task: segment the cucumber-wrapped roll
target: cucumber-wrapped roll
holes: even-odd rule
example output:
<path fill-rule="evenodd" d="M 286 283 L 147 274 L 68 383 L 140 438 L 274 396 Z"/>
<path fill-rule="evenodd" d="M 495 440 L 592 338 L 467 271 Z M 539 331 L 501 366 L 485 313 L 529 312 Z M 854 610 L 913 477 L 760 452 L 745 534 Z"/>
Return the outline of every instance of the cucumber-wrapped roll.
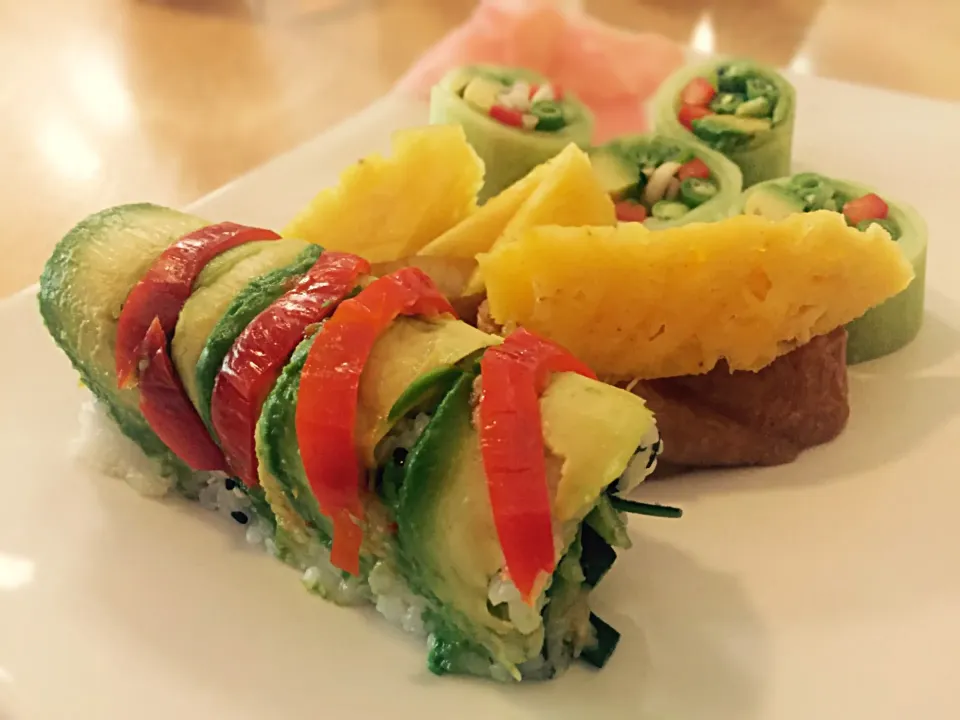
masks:
<path fill-rule="evenodd" d="M 911 342 L 920 330 L 924 313 L 925 277 L 928 234 L 925 222 L 913 208 L 879 193 L 872 188 L 859 183 L 829 178 L 815 173 L 801 173 L 796 175 L 761 183 L 744 192 L 738 204 L 737 213 L 761 215 L 773 219 L 780 219 L 790 214 L 823 210 L 841 212 L 849 224 L 862 230 L 874 224 L 881 226 L 897 243 L 914 270 L 914 279 L 903 291 L 870 310 L 848 325 L 847 362 L 853 364 L 881 357 L 897 350 Z"/>
<path fill-rule="evenodd" d="M 795 113 L 795 89 L 785 78 L 771 67 L 746 59 L 724 59 L 680 70 L 663 83 L 655 98 L 655 126 L 657 131 L 673 136 L 694 137 L 730 158 L 742 171 L 744 188 L 760 182 L 790 174 Z"/>
<path fill-rule="evenodd" d="M 622 550 L 630 546 L 624 513 L 669 514 L 674 511 L 621 498 L 654 470 L 661 443 L 653 415 L 637 395 L 598 381 L 587 367 L 560 347 L 521 330 L 501 339 L 457 320 L 452 307 L 421 269 L 406 266 L 376 279 L 366 259 L 284 239 L 267 230 L 205 221 L 156 206 L 126 206 L 91 217 L 60 242 L 41 279 L 40 304 L 48 328 L 118 428 L 154 459 L 157 473 L 247 527 L 247 536 L 301 571 L 306 587 L 342 605 L 372 602 L 385 617 L 429 640 L 429 668 L 437 673 L 466 673 L 506 680 L 550 679 L 579 657 L 600 667 L 608 660 L 619 634 L 590 611 L 589 596 Z"/>
<path fill-rule="evenodd" d="M 454 69 L 431 90 L 430 119 L 431 124 L 460 124 L 469 141 L 485 164 L 485 179 L 479 200 L 485 201 L 526 175 L 535 167 L 556 155 L 571 142 L 587 148 L 593 131 L 593 117 L 589 109 L 570 94 L 538 74 L 529 70 L 486 65 L 476 65 Z"/>
<path fill-rule="evenodd" d="M 649 229 L 660 229 L 692 222 L 709 222 L 728 217 L 733 211 L 742 189 L 742 178 L 739 168 L 729 160 L 699 143 L 687 139 L 651 134 L 617 138 L 590 151 L 591 162 L 604 187 L 614 200 L 618 219 L 622 222 L 643 222 Z"/>

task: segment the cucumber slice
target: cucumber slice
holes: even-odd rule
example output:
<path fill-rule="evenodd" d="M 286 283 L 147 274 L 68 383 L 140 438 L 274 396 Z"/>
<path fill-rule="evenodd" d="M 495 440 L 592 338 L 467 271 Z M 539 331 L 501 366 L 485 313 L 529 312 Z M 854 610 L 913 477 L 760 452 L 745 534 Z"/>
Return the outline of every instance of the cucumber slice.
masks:
<path fill-rule="evenodd" d="M 712 149 L 723 153 L 741 169 L 744 188 L 766 180 L 789 176 L 791 167 L 793 134 L 795 115 L 795 90 L 789 82 L 773 68 L 747 59 L 729 61 L 711 61 L 701 65 L 682 68 L 661 84 L 653 101 L 656 133 L 674 137 L 690 137 L 691 131 L 679 122 L 680 93 L 692 78 L 717 76 L 720 93 L 741 96 L 748 102 L 762 97 L 767 99 L 771 109 L 764 116 L 717 114 L 693 121 L 694 134 Z M 724 121 L 744 122 L 750 125 L 735 126 Z M 717 98 L 716 103 L 730 102 Z M 742 89 L 739 83 L 744 78 Z"/>
<path fill-rule="evenodd" d="M 505 125 L 489 117 L 488 113 L 469 102 L 457 92 L 457 85 L 466 74 L 474 77 L 495 78 L 510 86 L 521 80 L 531 83 L 543 84 L 547 80 L 542 76 L 529 70 L 482 65 L 474 65 L 452 71 L 431 89 L 430 124 L 457 124 L 462 127 L 469 143 L 485 163 L 484 185 L 479 196 L 481 204 L 526 175 L 535 167 L 555 156 L 571 143 L 588 148 L 593 132 L 593 116 L 589 109 L 568 92 L 562 103 L 565 126 L 549 132 L 533 132 Z"/>
<path fill-rule="evenodd" d="M 742 177 L 736 165 L 718 153 L 691 139 L 688 132 L 687 138 L 668 138 L 656 134 L 623 136 L 591 150 L 591 160 L 595 168 L 606 168 L 602 174 L 604 185 L 618 190 L 616 197 L 620 200 L 643 201 L 651 177 L 637 171 L 655 158 L 662 158 L 660 166 L 668 162 L 677 164 L 695 158 L 701 160 L 709 169 L 709 178 L 718 187 L 715 196 L 677 219 L 669 220 L 648 216 L 643 224 L 650 229 L 661 229 L 691 222 L 709 222 L 728 217 L 742 190 Z M 667 179 L 662 191 L 665 196 L 670 187 L 670 180 L 676 180 L 675 175 Z M 657 197 L 655 201 L 645 204 L 648 208 L 664 197 Z"/>
<path fill-rule="evenodd" d="M 892 200 L 884 194 L 868 186 L 844 180 L 830 178 L 814 173 L 802 173 L 795 176 L 763 182 L 743 193 L 735 211 L 739 213 L 747 213 L 759 198 L 775 195 L 793 199 L 799 207 L 793 212 L 802 212 L 804 204 L 803 193 L 820 193 L 825 188 L 832 190 L 832 196 L 823 208 L 839 211 L 849 199 L 875 193 L 883 197 L 889 207 L 888 216 L 884 221 L 867 221 L 856 226 L 863 232 L 874 222 L 884 227 L 897 242 L 906 259 L 911 263 L 916 277 L 902 292 L 873 308 L 847 325 L 847 363 L 851 365 L 885 356 L 904 347 L 914 339 L 922 326 L 925 303 L 925 283 L 928 231 L 925 222 L 915 210 L 906 204 Z"/>

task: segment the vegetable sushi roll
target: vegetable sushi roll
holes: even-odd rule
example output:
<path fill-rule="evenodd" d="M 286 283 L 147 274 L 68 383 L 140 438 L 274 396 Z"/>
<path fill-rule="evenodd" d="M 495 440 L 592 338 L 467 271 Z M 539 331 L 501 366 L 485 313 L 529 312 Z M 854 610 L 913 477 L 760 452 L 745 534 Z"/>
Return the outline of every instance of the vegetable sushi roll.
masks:
<path fill-rule="evenodd" d="M 615 202 L 618 220 L 642 222 L 651 229 L 659 229 L 691 222 L 708 222 L 727 217 L 732 211 L 742 189 L 742 178 L 739 168 L 726 158 L 698 143 L 681 138 L 674 138 L 658 135 L 639 135 L 618 138 L 590 151 L 591 162 L 603 185 Z"/>
<path fill-rule="evenodd" d="M 726 59 L 680 70 L 662 85 L 655 99 L 656 131 L 674 136 L 693 137 L 725 155 L 738 165 L 742 171 L 744 188 L 759 182 L 784 176 L 790 173 L 795 112 L 795 89 L 785 78 L 771 67 L 746 59 Z"/>
<path fill-rule="evenodd" d="M 593 117 L 588 108 L 558 85 L 529 70 L 485 65 L 476 65 L 456 69 L 448 73 L 431 91 L 430 120 L 431 124 L 460 124 L 469 141 L 485 164 L 485 180 L 479 199 L 485 201 L 520 179 L 535 167 L 556 155 L 571 142 L 587 148 L 593 131 Z"/>
<path fill-rule="evenodd" d="M 896 241 L 914 271 L 914 279 L 903 291 L 880 304 L 846 326 L 848 331 L 847 362 L 853 364 L 881 357 L 902 348 L 914 339 L 921 327 L 924 313 L 925 278 L 927 245 L 927 229 L 923 220 L 913 208 L 884 196 L 862 184 L 829 178 L 815 173 L 801 173 L 793 176 L 764 182 L 742 193 L 737 213 L 760 215 L 776 220 L 792 214 L 825 210 L 841 212 L 849 225 L 864 230 L 872 225 L 879 225 Z"/>
<path fill-rule="evenodd" d="M 187 496 L 244 497 L 243 511 L 231 506 L 238 523 L 257 522 L 272 552 L 301 570 L 306 587 L 340 604 L 370 603 L 406 630 L 429 638 L 428 666 L 433 672 L 471 674 L 512 681 L 552 678 L 578 658 L 602 667 L 618 642 L 618 633 L 590 612 L 590 594 L 629 541 L 624 513 L 678 516 L 680 512 L 621 498 L 654 470 L 661 445 L 653 415 L 637 395 L 598 381 L 591 370 L 562 348 L 521 329 L 501 339 L 458 321 L 450 304 L 421 270 L 410 266 L 373 278 L 366 260 L 231 223 L 209 224 L 198 218 L 148 204 L 116 207 L 86 219 L 59 243 L 42 276 L 38 302 L 47 327 L 118 428 L 142 448 Z"/>

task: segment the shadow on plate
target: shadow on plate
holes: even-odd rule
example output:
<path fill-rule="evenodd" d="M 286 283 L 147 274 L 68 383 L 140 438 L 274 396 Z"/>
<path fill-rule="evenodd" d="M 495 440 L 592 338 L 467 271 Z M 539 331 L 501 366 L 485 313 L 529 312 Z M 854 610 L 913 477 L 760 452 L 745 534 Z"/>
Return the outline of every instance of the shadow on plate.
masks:
<path fill-rule="evenodd" d="M 323 648 L 348 641 L 352 648 L 343 658 L 378 657 L 375 666 L 395 675 L 385 683 L 423 688 L 424 693 L 397 698 L 398 708 L 407 703 L 412 711 L 434 697 L 437 710 L 468 701 L 479 707 L 517 708 L 524 717 L 557 720 L 579 720 L 600 710 L 610 717 L 733 720 L 760 718 L 759 699 L 772 658 L 765 632 L 736 579 L 709 569 L 669 544 L 641 536 L 601 586 L 594 603 L 596 611 L 623 634 L 618 649 L 605 669 L 597 671 L 579 664 L 555 681 L 510 687 L 471 678 L 435 677 L 425 669 L 423 641 L 401 633 L 369 609 L 343 609 L 309 596 L 297 586 L 297 573 L 273 561 L 242 564 L 245 571 L 238 581 L 236 551 L 243 537 L 216 515 L 178 500 L 158 501 L 141 498 L 122 483 L 108 478 L 90 476 L 105 509 L 100 535 L 103 559 L 92 553 L 74 601 L 91 622 L 107 625 L 140 649 L 136 656 L 187 686 L 201 686 L 218 697 L 225 715 L 235 708 L 265 710 L 292 691 L 298 698 L 307 689 L 299 686 L 338 658 Z M 327 657 L 308 667 L 302 663 L 305 647 Z M 162 566 L 178 565 L 176 587 L 167 583 Z M 152 585 L 144 586 L 152 571 L 136 563 L 160 561 Z M 224 657 L 241 657 L 242 668 L 224 664 Z M 265 605 L 283 617 L 263 615 Z M 104 557 L 119 558 L 119 564 L 105 564 Z M 257 677 L 256 683 L 244 682 L 243 677 Z M 162 532 L 179 526 L 181 533 Z M 172 523 L 167 514 L 182 516 Z"/>
<path fill-rule="evenodd" d="M 490 686 L 484 691 L 498 693 L 504 716 L 558 720 L 578 720 L 595 715 L 636 720 L 710 718 L 714 720 L 750 720 L 760 717 L 760 695 L 773 659 L 764 629 L 735 578 L 710 570 L 669 544 L 635 535 L 635 544 L 599 588 L 593 604 L 597 613 L 622 633 L 617 651 L 604 669 L 597 671 L 579 663 L 555 681 L 508 686 Z M 432 690 L 452 681 L 471 691 L 488 684 L 480 680 L 436 678 L 419 674 L 413 681 Z"/>

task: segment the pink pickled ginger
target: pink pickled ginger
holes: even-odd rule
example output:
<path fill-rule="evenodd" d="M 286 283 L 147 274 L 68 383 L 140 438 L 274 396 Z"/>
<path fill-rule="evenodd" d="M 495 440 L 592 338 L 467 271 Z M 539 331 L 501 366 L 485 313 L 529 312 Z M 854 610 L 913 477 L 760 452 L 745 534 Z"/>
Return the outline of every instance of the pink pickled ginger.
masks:
<path fill-rule="evenodd" d="M 547 0 L 482 0 L 472 16 L 424 54 L 397 83 L 397 90 L 425 97 L 446 72 L 455 67 L 475 63 L 487 63 L 528 68 L 538 72 L 571 91 L 590 107 L 596 118 L 594 142 L 600 143 L 620 134 L 643 132 L 648 128 L 644 105 L 665 78 L 684 63 L 684 52 L 681 46 L 662 35 L 627 31 L 607 25 L 578 11 L 564 12 Z"/>

